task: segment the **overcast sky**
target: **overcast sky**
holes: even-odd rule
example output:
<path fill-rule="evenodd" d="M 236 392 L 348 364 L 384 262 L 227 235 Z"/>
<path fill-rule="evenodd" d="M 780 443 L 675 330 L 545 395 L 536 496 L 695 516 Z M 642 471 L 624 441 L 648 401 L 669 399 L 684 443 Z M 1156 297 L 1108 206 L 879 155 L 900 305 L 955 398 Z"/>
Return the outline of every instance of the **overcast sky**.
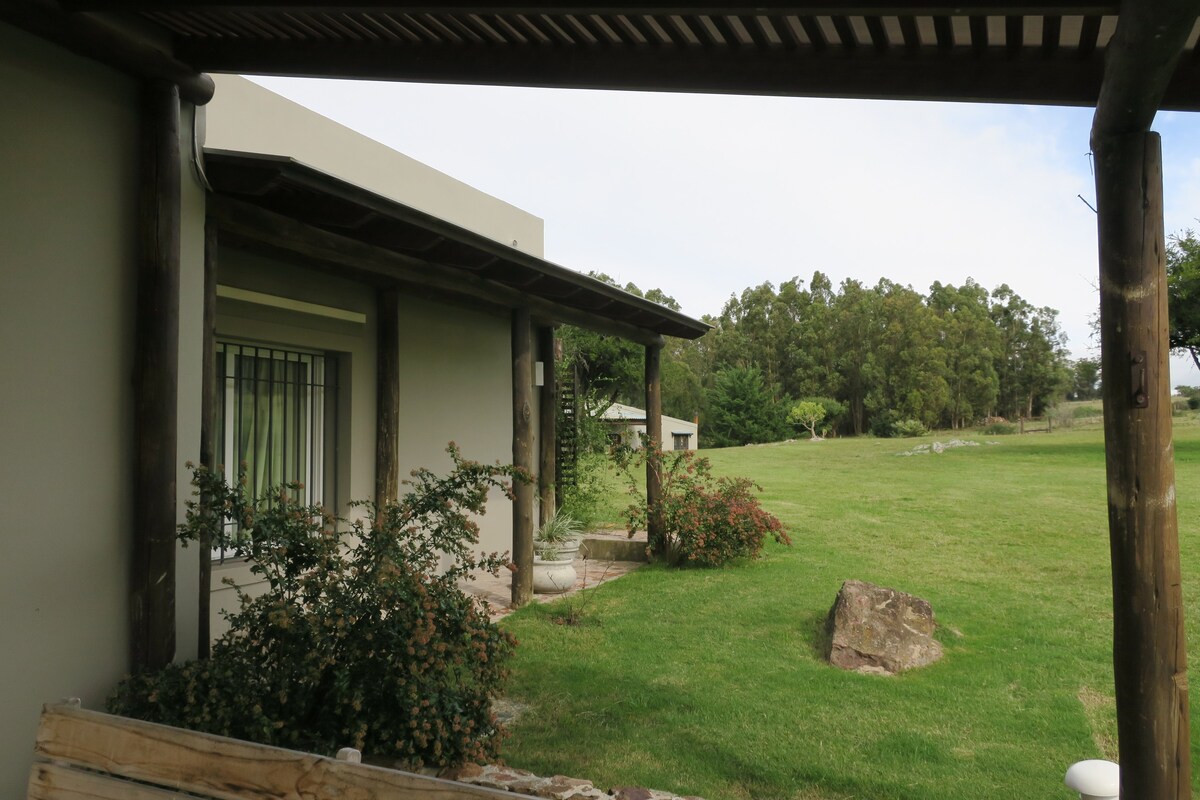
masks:
<path fill-rule="evenodd" d="M 1087 322 L 1098 306 L 1095 214 L 1077 195 L 1094 204 L 1095 189 L 1087 155 L 1091 110 L 1014 106 L 657 94 L 256 78 L 261 84 L 401 152 L 545 219 L 545 258 L 583 272 L 594 270 L 672 295 L 689 315 L 718 314 L 729 296 L 768 280 L 774 285 L 821 270 L 836 284 L 849 277 L 871 286 L 882 276 L 925 293 L 934 280 L 958 285 L 970 277 L 991 290 L 1003 282 L 1032 304 L 1056 308 L 1074 357 L 1096 357 Z M 1162 112 L 1154 125 L 1163 137 L 1167 235 L 1200 223 L 1200 115 Z M 1186 359 L 1175 358 L 1171 384 L 1200 384 L 1200 376 Z"/>

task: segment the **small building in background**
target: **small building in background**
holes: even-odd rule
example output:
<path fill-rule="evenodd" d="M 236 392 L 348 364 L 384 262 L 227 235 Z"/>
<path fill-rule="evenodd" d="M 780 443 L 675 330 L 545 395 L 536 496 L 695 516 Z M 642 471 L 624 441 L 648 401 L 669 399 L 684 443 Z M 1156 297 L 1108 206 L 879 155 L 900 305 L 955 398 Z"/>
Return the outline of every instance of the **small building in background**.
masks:
<path fill-rule="evenodd" d="M 646 410 L 614 402 L 602 415 L 608 429 L 610 442 L 614 445 L 622 444 L 635 448 L 641 447 L 642 436 L 647 430 Z M 664 451 L 698 450 L 698 421 L 689 421 L 663 415 L 661 427 Z"/>

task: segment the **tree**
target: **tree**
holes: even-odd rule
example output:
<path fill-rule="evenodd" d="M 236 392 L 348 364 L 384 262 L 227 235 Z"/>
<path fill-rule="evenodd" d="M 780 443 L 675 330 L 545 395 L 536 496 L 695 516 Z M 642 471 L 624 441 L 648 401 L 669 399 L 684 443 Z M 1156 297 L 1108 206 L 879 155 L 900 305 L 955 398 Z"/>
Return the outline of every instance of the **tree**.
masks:
<path fill-rule="evenodd" d="M 788 414 L 789 422 L 800 425 L 809 431 L 811 439 L 815 440 L 819 438 L 816 428 L 824 419 L 826 414 L 824 406 L 820 403 L 806 400 L 793 405 Z"/>
<path fill-rule="evenodd" d="M 1173 352 L 1189 354 L 1200 369 L 1200 242 L 1190 229 L 1181 234 L 1172 235 L 1168 244 L 1166 254 L 1169 319 L 1169 346 Z"/>
<path fill-rule="evenodd" d="M 762 373 L 755 367 L 741 368 L 734 367 L 723 370 L 715 376 L 713 388 L 709 390 L 707 398 L 708 411 L 704 431 L 705 442 L 710 446 L 721 447 L 780 440 L 784 435 L 786 422 L 783 414 L 764 384 Z"/>
<path fill-rule="evenodd" d="M 999 335 L 989 315 L 989 293 L 969 277 L 963 286 L 957 287 L 936 282 L 931 286 L 928 302 L 940 319 L 940 334 L 946 359 L 945 377 L 948 384 L 949 398 L 944 417 L 951 428 L 962 428 L 974 419 L 987 414 L 995 404 L 999 388 L 999 380 L 995 367 L 995 353 Z"/>
<path fill-rule="evenodd" d="M 1072 377 L 1072 385 L 1070 393 L 1070 400 L 1090 400 L 1100 397 L 1100 361 L 1085 358 L 1074 361 L 1071 367 Z"/>

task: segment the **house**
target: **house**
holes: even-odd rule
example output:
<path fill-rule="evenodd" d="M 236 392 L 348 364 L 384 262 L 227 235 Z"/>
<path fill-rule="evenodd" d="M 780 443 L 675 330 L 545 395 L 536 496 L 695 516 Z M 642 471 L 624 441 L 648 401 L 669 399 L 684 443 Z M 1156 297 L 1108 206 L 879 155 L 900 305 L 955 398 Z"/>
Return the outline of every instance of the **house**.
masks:
<path fill-rule="evenodd" d="M 567 322 L 631 338 L 654 350 L 664 335 L 699 337 L 708 326 L 542 259 L 543 221 L 270 93 L 241 77 L 218 77 L 211 105 L 178 100 L 174 88 L 154 85 L 0 21 L 0 197 L 1 331 L 13 357 L 9 379 L 0 382 L 0 491 L 8 511 L 1 548 L 0 705 L 0 795 L 22 797 L 39 707 L 69 694 L 96 708 L 129 669 L 197 656 L 221 627 L 220 608 L 233 602 L 225 577 L 253 589 L 245 562 L 175 545 L 174 532 L 191 492 L 186 461 L 219 465 L 248 461 L 252 489 L 299 479 L 312 499 L 346 514 L 349 500 L 393 498 L 413 467 L 446 468 L 449 440 L 475 461 L 520 461 L 540 479 L 511 502 L 498 493 L 482 523 L 480 549 L 507 551 L 530 563 L 539 498 L 553 492 L 554 386 L 535 386 L 535 362 L 553 358 L 553 327 Z M 532 591 L 517 578 L 513 590 L 516 601 Z"/>
<path fill-rule="evenodd" d="M 215 313 L 222 240 L 256 258 L 259 247 L 299 269 L 346 280 L 339 295 L 298 301 L 363 315 L 375 333 L 377 451 L 370 479 L 349 477 L 387 498 L 399 474 L 399 354 L 402 296 L 472 309 L 479 327 L 509 315 L 512 461 L 547 473 L 547 447 L 533 448 L 537 394 L 532 391 L 534 352 L 551 353 L 554 322 L 591 325 L 646 345 L 648 427 L 658 434 L 660 335 L 700 335 L 698 323 L 584 281 L 524 251 L 355 186 L 312 165 L 229 153 L 207 192 L 194 148 L 195 110 L 213 97 L 211 72 L 615 89 L 1094 106 L 1090 150 L 1095 156 L 1109 535 L 1113 574 L 1114 659 L 1122 786 L 1127 797 L 1187 797 L 1191 783 L 1186 650 L 1171 437 L 1160 135 L 1150 129 L 1159 109 L 1200 111 L 1199 2 L 1076 4 L 727 5 L 720 8 L 613 6 L 238 3 L 233 0 L 8 0 L 0 5 L 0 257 L 4 270 L 0 325 L 11 363 L 0 389 L 0 495 L 7 512 L 0 554 L 3 668 L 0 792 L 17 794 L 36 703 L 65 691 L 94 700 L 129 666 L 153 666 L 196 650 L 200 580 L 195 553 L 178 553 L 172 536 L 187 478 L 181 463 L 192 454 L 216 461 L 216 372 L 193 367 L 217 358 L 206 315 Z M 511 509 L 517 563 L 532 558 L 533 491 L 523 488 Z M 375 289 L 374 304 L 349 297 L 360 282 Z M 225 299 L 271 308 L 255 294 Z"/>
<path fill-rule="evenodd" d="M 621 444 L 636 448 L 642 446 L 642 436 L 647 433 L 647 416 L 645 410 L 618 403 L 614 403 L 603 411 L 602 417 L 609 430 L 610 441 L 614 444 Z M 662 449 L 678 451 L 697 450 L 699 445 L 697 421 L 688 421 L 661 414 Z"/>

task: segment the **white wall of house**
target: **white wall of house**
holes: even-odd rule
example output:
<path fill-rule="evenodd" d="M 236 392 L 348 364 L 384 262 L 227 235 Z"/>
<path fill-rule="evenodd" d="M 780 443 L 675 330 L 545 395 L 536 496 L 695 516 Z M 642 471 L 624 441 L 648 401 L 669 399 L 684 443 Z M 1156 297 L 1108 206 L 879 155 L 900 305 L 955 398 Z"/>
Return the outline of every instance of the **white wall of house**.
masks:
<path fill-rule="evenodd" d="M 544 220 L 470 186 L 276 94 L 240 76 L 215 75 L 216 94 L 206 109 L 205 145 L 209 147 L 286 156 L 391 199 L 413 207 L 527 253 L 543 257 Z M 414 111 L 414 121 L 419 119 L 420 111 Z"/>
<path fill-rule="evenodd" d="M 405 295 L 400 305 L 400 409 L 399 458 L 401 478 L 407 477 L 411 469 L 424 466 L 443 474 L 451 463 L 444 449 L 451 440 L 457 443 L 466 458 L 486 463 L 512 462 L 512 420 L 511 323 L 509 315 L 470 310 Z M 489 500 L 488 511 L 481 520 L 480 550 L 487 552 L 512 551 L 512 510 L 504 496 L 496 492 Z"/>
<path fill-rule="evenodd" d="M 620 435 L 622 443 L 634 448 L 641 448 L 641 437 L 648 431 L 645 422 L 646 415 L 645 410 L 621 404 L 614 404 L 605 411 L 604 416 L 611 432 Z M 662 444 L 664 451 L 698 449 L 698 423 L 668 416 L 662 415 L 661 420 Z"/>
<path fill-rule="evenodd" d="M 0 388 L 0 503 L 4 508 L 0 545 L 0 797 L 23 797 L 40 706 L 70 694 L 97 708 L 127 668 L 129 647 L 128 611 L 133 434 L 132 389 L 136 251 L 137 83 L 0 23 L 0 261 L 4 275 L 0 301 L 0 333 L 9 361 Z"/>

